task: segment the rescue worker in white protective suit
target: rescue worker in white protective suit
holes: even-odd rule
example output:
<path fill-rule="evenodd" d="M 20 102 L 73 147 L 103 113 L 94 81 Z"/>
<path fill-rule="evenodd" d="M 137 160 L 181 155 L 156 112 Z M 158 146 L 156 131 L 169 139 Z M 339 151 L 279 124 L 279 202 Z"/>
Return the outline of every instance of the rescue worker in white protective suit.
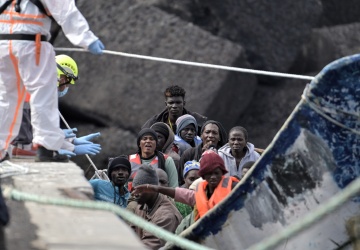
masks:
<path fill-rule="evenodd" d="M 57 89 L 54 83 L 57 81 L 55 55 L 52 45 L 47 42 L 50 37 L 51 16 L 61 27 L 67 38 L 75 45 L 87 49 L 94 54 L 101 54 L 104 47 L 102 43 L 90 30 L 86 20 L 76 7 L 74 0 L 0 0 L 0 162 L 8 158 L 6 151 L 10 143 L 17 135 L 21 121 L 23 103 L 26 91 L 30 92 L 31 120 L 33 131 L 33 144 L 38 147 L 35 161 L 48 161 L 67 162 L 69 158 L 65 155 L 59 155 L 57 151 L 61 148 L 65 139 L 64 132 L 60 129 L 59 123 Z"/>

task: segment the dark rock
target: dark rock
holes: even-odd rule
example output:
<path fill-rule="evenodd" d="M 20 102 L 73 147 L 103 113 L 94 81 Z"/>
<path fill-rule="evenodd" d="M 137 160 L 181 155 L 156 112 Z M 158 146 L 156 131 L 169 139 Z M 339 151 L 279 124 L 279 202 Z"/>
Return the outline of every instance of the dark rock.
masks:
<path fill-rule="evenodd" d="M 245 48 L 247 57 L 253 68 L 258 69 L 273 71 L 287 72 L 298 52 L 299 47 L 307 40 L 312 28 L 317 26 L 322 10 L 322 6 L 320 0 L 290 1 L 283 1 L 279 0 L 271 1 L 246 1 L 228 0 L 220 1 L 216 0 L 202 1 L 191 0 L 183 1 L 173 1 L 161 0 L 143 1 L 139 0 L 139 2 L 152 4 L 168 12 L 175 14 L 188 21 L 190 21 L 217 36 L 222 37 L 241 45 Z"/>
<path fill-rule="evenodd" d="M 322 0 L 323 10 L 323 14 L 321 20 L 319 24 L 320 27 L 325 26 L 331 26 L 343 24 L 349 24 L 355 22 L 359 22 L 360 20 L 359 16 L 360 8 L 360 2 L 357 0 Z"/>
<path fill-rule="evenodd" d="M 230 126 L 234 125 L 235 117 L 239 116 L 250 100 L 255 90 L 257 82 L 255 75 L 236 73 L 227 71 L 164 63 L 109 55 L 95 56 L 88 53 L 66 53 L 70 55 L 78 62 L 80 79 L 72 88 L 62 102 L 69 106 L 74 107 L 88 116 L 98 117 L 102 122 L 137 133 L 143 123 L 151 116 L 160 112 L 165 107 L 163 93 L 166 87 L 177 84 L 187 89 L 187 108 L 223 122 Z M 211 34 L 195 26 L 152 6 L 138 5 L 133 1 L 98 1 L 92 0 L 78 6 L 89 22 L 91 28 L 102 40 L 108 50 L 199 62 L 241 67 L 250 67 L 246 60 L 244 51 L 240 46 Z M 55 45 L 61 47 L 70 45 L 64 37 L 59 37 Z"/>
<path fill-rule="evenodd" d="M 312 71 L 319 71 L 328 64 L 333 61 L 342 57 L 354 54 L 359 53 L 360 49 L 360 38 L 359 33 L 360 27 L 360 23 L 352 23 L 354 24 L 341 25 L 330 27 L 326 27 L 313 30 L 310 41 L 303 45 L 297 59 L 292 67 L 292 71 L 295 72 L 302 73 Z"/>

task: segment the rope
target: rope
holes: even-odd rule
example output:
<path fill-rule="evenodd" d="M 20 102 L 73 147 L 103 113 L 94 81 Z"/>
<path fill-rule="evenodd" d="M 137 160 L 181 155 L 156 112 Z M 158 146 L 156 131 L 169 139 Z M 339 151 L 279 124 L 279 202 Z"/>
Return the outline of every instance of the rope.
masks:
<path fill-rule="evenodd" d="M 86 157 L 95 171 L 95 175 L 100 179 L 102 179 L 98 173 L 99 171 L 91 159 L 88 154 L 85 154 Z M 60 111 L 59 110 L 59 114 L 66 127 L 69 129 L 71 129 L 71 128 L 62 115 Z M 107 175 L 102 175 L 105 176 L 106 180 L 109 181 L 110 181 Z"/>
<path fill-rule="evenodd" d="M 309 99 L 307 95 L 309 90 L 308 85 L 301 97 L 311 108 L 326 119 L 338 126 L 347 130 L 348 130 L 357 135 L 360 135 L 360 131 L 356 130 L 345 125 L 339 122 L 328 115 L 324 112 L 322 107 L 321 107 L 317 104 Z M 354 116 L 358 118 L 359 120 L 360 116 L 360 115 L 355 113 L 344 111 L 337 109 L 335 109 L 335 110 L 345 114 Z M 329 113 L 336 114 L 336 112 L 335 112 L 329 108 L 327 108 Z"/>
<path fill-rule="evenodd" d="M 182 248 L 192 250 L 210 250 L 212 249 L 181 237 L 173 234 L 168 231 L 157 226 L 153 224 L 125 209 L 111 203 L 106 202 L 94 201 L 88 201 L 65 198 L 54 198 L 43 196 L 36 195 L 19 191 L 6 186 L 3 191 L 4 197 L 15 200 L 22 201 L 30 201 L 39 203 L 44 204 L 56 205 L 61 206 L 67 206 L 79 208 L 83 208 L 97 210 L 101 210 L 110 211 L 117 214 L 123 219 L 138 227 L 140 227 L 145 230 L 152 233 L 155 236 L 166 241 L 174 244 Z"/>
<path fill-rule="evenodd" d="M 179 60 L 170 59 L 157 57 L 134 54 L 107 50 L 103 50 L 103 54 L 108 54 L 140 59 L 148 60 L 178 64 L 193 66 L 200 67 L 217 69 L 247 73 L 271 76 L 287 78 L 292 78 L 304 80 L 312 80 L 316 77 L 300 75 L 283 73 L 272 72 L 260 70 L 256 70 L 226 66 L 211 64 L 194 62 Z M 83 49 L 77 48 L 55 48 L 56 51 L 62 51 L 85 52 L 89 52 Z"/>
<path fill-rule="evenodd" d="M 324 217 L 328 215 L 348 200 L 356 195 L 360 193 L 360 178 L 358 178 L 351 183 L 341 192 L 332 197 L 328 202 L 322 205 L 317 208 L 311 213 L 303 217 L 296 223 L 290 225 L 286 228 L 281 231 L 250 247 L 248 250 L 260 250 L 273 249 L 285 240 L 288 240 L 292 237 L 304 230 L 311 225 L 320 220 Z"/>

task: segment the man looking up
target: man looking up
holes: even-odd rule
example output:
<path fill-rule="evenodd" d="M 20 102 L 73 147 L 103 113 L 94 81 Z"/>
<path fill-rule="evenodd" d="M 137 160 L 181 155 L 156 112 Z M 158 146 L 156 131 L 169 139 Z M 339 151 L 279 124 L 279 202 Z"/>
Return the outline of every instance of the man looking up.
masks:
<path fill-rule="evenodd" d="M 184 108 L 185 104 L 185 95 L 186 93 L 184 89 L 179 86 L 175 85 L 167 88 L 164 92 L 165 100 L 165 104 L 166 108 L 159 114 L 155 115 L 146 121 L 142 128 L 149 128 L 156 122 L 163 122 L 170 126 L 175 135 L 176 133 L 176 119 L 185 114 L 189 114 L 193 116 L 196 120 L 199 127 L 198 131 L 200 131 L 202 125 L 208 118 L 195 112 L 188 111 Z"/>
<path fill-rule="evenodd" d="M 109 160 L 108 168 L 107 173 L 110 181 L 103 180 L 99 179 L 90 180 L 90 184 L 91 184 L 94 190 L 94 197 L 96 200 L 108 202 L 116 204 L 126 209 L 127 204 L 130 194 L 128 190 L 125 185 L 130 175 L 131 171 L 131 165 L 126 156 L 120 156 Z"/>

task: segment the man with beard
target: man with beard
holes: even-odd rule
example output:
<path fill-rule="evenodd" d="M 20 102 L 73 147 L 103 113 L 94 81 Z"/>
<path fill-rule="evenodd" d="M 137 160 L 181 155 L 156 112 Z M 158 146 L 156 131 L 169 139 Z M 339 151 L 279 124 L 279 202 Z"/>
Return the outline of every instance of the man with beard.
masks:
<path fill-rule="evenodd" d="M 183 218 L 171 200 L 164 195 L 157 193 L 140 193 L 134 196 L 138 204 L 135 209 L 135 214 L 143 218 L 147 221 L 160 227 L 172 233 L 173 234 Z M 140 185 L 159 185 L 159 180 L 156 172 L 154 168 L 148 165 L 141 165 L 133 181 L 133 187 L 135 188 Z M 149 232 L 133 225 L 131 226 L 144 244 L 151 249 L 158 249 L 165 245 L 166 241 L 158 238 Z"/>
<path fill-rule="evenodd" d="M 185 104 L 185 90 L 179 86 L 175 85 L 169 87 L 164 91 L 165 101 L 166 108 L 159 114 L 155 115 L 145 122 L 142 128 L 150 128 L 154 123 L 159 122 L 163 122 L 167 124 L 172 130 L 176 135 L 176 120 L 181 116 L 185 114 L 189 114 L 193 116 L 196 120 L 199 127 L 196 131 L 200 131 L 200 129 L 203 124 L 208 118 L 198 113 L 189 111 L 184 108 Z"/>
<path fill-rule="evenodd" d="M 127 204 L 130 194 L 125 184 L 126 184 L 131 172 L 131 165 L 129 161 L 126 156 L 120 156 L 109 160 L 108 168 L 107 173 L 110 180 L 111 181 L 107 181 L 99 179 L 90 180 L 90 184 L 91 184 L 94 190 L 94 196 L 96 200 L 108 202 L 116 204 L 126 209 Z"/>

